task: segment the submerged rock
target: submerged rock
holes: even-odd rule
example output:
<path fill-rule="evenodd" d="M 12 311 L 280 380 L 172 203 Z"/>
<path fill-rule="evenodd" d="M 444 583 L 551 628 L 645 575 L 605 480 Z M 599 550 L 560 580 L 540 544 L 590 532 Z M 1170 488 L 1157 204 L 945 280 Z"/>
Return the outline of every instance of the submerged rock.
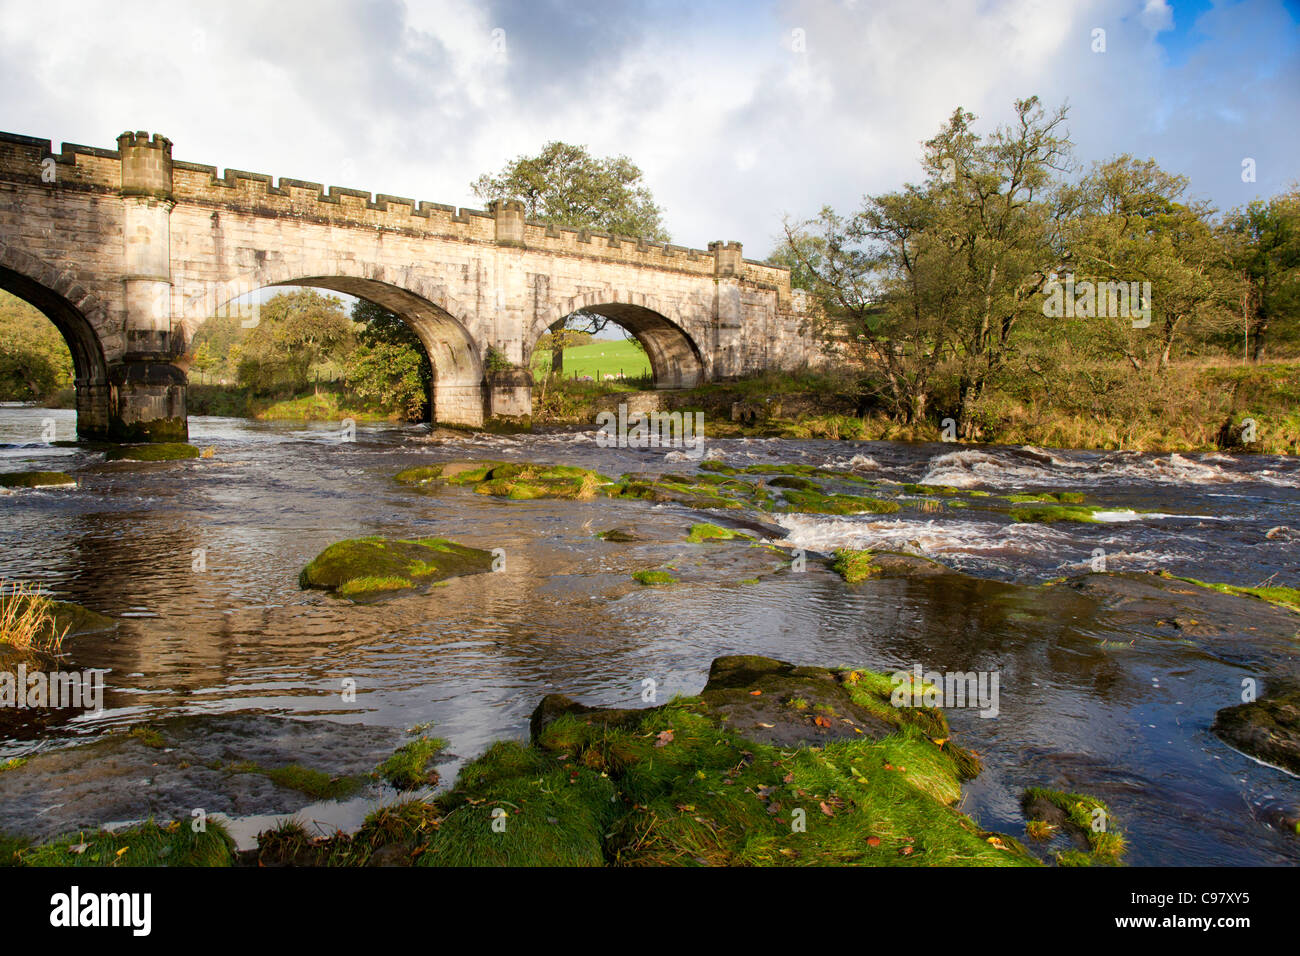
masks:
<path fill-rule="evenodd" d="M 1270 765 L 1282 768 L 1295 775 L 1300 775 L 1300 690 L 1293 690 L 1217 711 L 1212 730 L 1231 746 Z"/>
<path fill-rule="evenodd" d="M 295 811 L 316 801 L 342 795 L 367 781 L 376 764 L 401 740 L 400 730 L 319 720 L 303 721 L 252 713 L 174 717 L 110 734 L 92 743 L 34 754 L 15 769 L 5 771 L 0 794 L 0 833 L 42 839 L 111 822 L 146 819 L 179 820 L 188 832 L 191 811 L 198 807 L 231 817 Z"/>
<path fill-rule="evenodd" d="M 77 483 L 75 478 L 62 472 L 46 471 L 24 471 L 0 474 L 0 488 L 75 487 Z"/>
<path fill-rule="evenodd" d="M 382 594 L 432 584 L 455 577 L 491 571 L 494 559 L 491 552 L 466 546 L 444 539 L 434 538 L 410 540 L 368 537 L 339 542 L 328 547 L 302 570 L 299 581 L 300 587 L 330 590 L 342 596 L 352 598 Z"/>
<path fill-rule="evenodd" d="M 203 457 L 203 453 L 195 446 L 185 443 L 155 443 L 115 447 L 107 450 L 106 457 L 107 461 L 125 460 L 149 462 L 194 459 Z"/>

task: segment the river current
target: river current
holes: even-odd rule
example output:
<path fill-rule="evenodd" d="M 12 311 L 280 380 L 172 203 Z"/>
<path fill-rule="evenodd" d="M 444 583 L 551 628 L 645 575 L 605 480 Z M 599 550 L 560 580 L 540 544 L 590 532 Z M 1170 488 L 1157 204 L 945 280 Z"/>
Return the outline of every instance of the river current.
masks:
<path fill-rule="evenodd" d="M 1100 796 L 1123 824 L 1133 864 L 1234 865 L 1299 863 L 1300 841 L 1274 824 L 1274 812 L 1300 809 L 1300 780 L 1234 752 L 1208 731 L 1215 710 L 1238 702 L 1242 676 L 1280 677 L 1272 657 L 1251 647 L 1248 622 L 1232 655 L 1124 632 L 1113 617 L 1028 586 L 1087 571 L 1099 551 L 1112 571 L 1164 570 L 1205 581 L 1300 586 L 1300 461 L 1285 457 L 1071 451 L 941 444 L 709 439 L 707 455 L 737 465 L 793 462 L 855 471 L 865 477 L 1008 493 L 1073 490 L 1106 507 L 1099 523 L 1022 524 L 982 511 L 850 516 L 786 515 L 772 533 L 812 555 L 843 547 L 900 549 L 932 557 L 971 578 L 872 581 L 850 587 L 815 560 L 804 574 L 775 574 L 744 584 L 720 565 L 714 578 L 671 588 L 640 587 L 630 573 L 674 561 L 707 562 L 707 551 L 680 540 L 691 523 L 710 518 L 680 505 L 630 501 L 504 501 L 457 489 L 423 496 L 390 480 L 401 469 L 433 461 L 486 458 L 580 465 L 608 473 L 693 470 L 696 464 L 675 451 L 600 448 L 592 430 L 431 442 L 427 427 L 360 426 L 352 442 L 331 426 L 191 417 L 190 442 L 216 448 L 211 459 L 162 463 L 106 463 L 99 452 L 45 442 L 42 423 L 53 418 L 58 440 L 74 438 L 73 412 L 0 406 L 0 470 L 63 470 L 75 475 L 79 486 L 0 495 L 0 579 L 40 583 L 53 595 L 121 620 L 117 630 L 68 640 L 64 668 L 108 668 L 105 709 L 60 721 L 9 722 L 0 760 L 66 747 L 145 720 L 180 715 L 240 712 L 403 729 L 430 722 L 462 761 L 497 739 L 526 736 L 528 716 L 542 695 L 559 691 L 591 704 L 640 706 L 644 680 L 654 679 L 659 697 L 699 691 L 714 656 L 752 652 L 808 664 L 998 672 L 1001 713 L 989 720 L 968 709 L 949 714 L 962 742 L 982 754 L 986 771 L 967 786 L 961 808 L 989 829 L 1024 835 L 1018 797 L 1026 786 L 1043 785 Z M 447 537 L 475 547 L 504 549 L 505 569 L 369 605 L 356 605 L 297 587 L 300 568 L 333 541 L 370 534 Z M 372 796 L 300 811 L 324 827 L 356 825 L 377 799 Z M 646 543 L 606 544 L 593 533 L 617 525 L 643 530 Z M 355 702 L 339 693 L 348 678 L 358 687 Z"/>

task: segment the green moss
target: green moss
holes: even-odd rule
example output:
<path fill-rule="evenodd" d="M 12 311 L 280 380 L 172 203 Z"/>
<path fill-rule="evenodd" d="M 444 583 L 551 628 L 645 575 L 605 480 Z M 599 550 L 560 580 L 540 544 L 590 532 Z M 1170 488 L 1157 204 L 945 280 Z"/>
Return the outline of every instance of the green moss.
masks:
<path fill-rule="evenodd" d="M 786 489 L 783 494 L 790 511 L 803 513 L 826 514 L 847 514 L 868 513 L 885 514 L 897 512 L 900 507 L 898 503 L 870 497 L 830 494 L 792 489 Z"/>
<path fill-rule="evenodd" d="M 1022 801 L 1027 817 L 1032 821 L 1057 822 L 1085 838 L 1090 852 L 1066 851 L 1057 856 L 1058 865 L 1117 865 L 1127 849 L 1126 840 L 1116 824 L 1108 806 L 1098 798 L 1037 787 L 1025 790 Z M 1048 816 L 1057 817 L 1051 821 Z"/>
<path fill-rule="evenodd" d="M 0 487 L 13 488 L 64 487 L 76 484 L 76 480 L 64 472 L 42 471 L 29 471 L 25 472 L 15 472 L 0 474 Z"/>
<path fill-rule="evenodd" d="M 27 758 L 23 757 L 16 757 L 0 762 L 0 772 L 18 769 L 27 762 Z"/>
<path fill-rule="evenodd" d="M 873 566 L 872 552 L 867 550 L 839 549 L 835 553 L 835 560 L 832 567 L 847 583 L 856 583 L 871 577 L 879 570 Z"/>
<path fill-rule="evenodd" d="M 1283 607 L 1300 612 L 1300 589 L 1283 586 L 1241 586 L 1222 583 L 1204 582 L 1193 578 L 1173 575 L 1162 571 L 1161 576 L 1181 581 L 1227 594 L 1252 597 Z"/>
<path fill-rule="evenodd" d="M 146 746 L 155 749 L 164 749 L 166 746 L 166 742 L 162 736 L 155 731 L 148 727 L 143 725 L 138 725 L 131 728 L 129 732 L 131 736 L 139 741 Z"/>
<path fill-rule="evenodd" d="M 328 547 L 302 570 L 300 577 L 300 587 L 332 590 L 345 597 L 371 595 L 433 583 L 462 575 L 486 572 L 492 570 L 493 558 L 491 552 L 468 547 L 445 539 L 391 539 L 368 537 L 339 542 Z"/>
<path fill-rule="evenodd" d="M 414 583 L 410 579 L 394 576 L 385 577 L 365 577 L 348 580 L 336 589 L 336 593 L 342 596 L 348 597 L 400 590 L 413 587 Z"/>
<path fill-rule="evenodd" d="M 195 833 L 189 821 L 158 824 L 151 821 L 114 832 L 104 831 L 66 835 L 50 842 L 18 851 L 18 865 L 44 867 L 137 867 L 142 866 L 225 867 L 235 862 L 235 843 L 217 820 L 208 819 L 203 832 Z"/>
<path fill-rule="evenodd" d="M 604 486 L 611 484 L 611 479 L 594 471 L 574 466 L 493 461 L 444 463 L 407 469 L 397 474 L 394 479 L 403 484 L 421 487 L 447 485 L 472 488 L 476 493 L 515 500 L 530 500 L 543 498 L 590 499 Z"/>
<path fill-rule="evenodd" d="M 767 483 L 772 487 L 822 493 L 822 486 L 806 478 L 795 476 L 787 476 L 783 475 L 772 479 Z"/>
<path fill-rule="evenodd" d="M 911 483 L 904 483 L 899 486 L 904 493 L 915 495 L 955 495 L 963 493 L 962 489 L 952 486 Z"/>
<path fill-rule="evenodd" d="M 754 537 L 732 529 L 727 529 L 711 523 L 696 523 L 691 526 L 687 541 L 694 543 L 699 543 L 711 540 L 736 540 L 755 541 Z"/>
<path fill-rule="evenodd" d="M 1094 513 L 1103 509 L 1099 506 L 1084 507 L 1060 505 L 1015 506 L 1011 511 L 1011 516 L 1015 522 L 1034 523 L 1052 523 L 1064 521 L 1087 523 L 1097 523 Z"/>
<path fill-rule="evenodd" d="M 397 790 L 410 790 L 438 784 L 439 774 L 428 766 L 447 746 L 446 740 L 434 737 L 421 737 L 402 746 L 376 768 L 376 773 Z"/>
<path fill-rule="evenodd" d="M 279 786 L 302 793 L 316 800 L 339 800 L 354 793 L 362 786 L 362 781 L 355 777 L 335 777 L 321 771 L 295 764 L 278 767 L 265 767 L 252 761 L 243 761 L 226 765 L 223 769 L 230 773 L 241 774 L 257 774 L 265 777 Z"/>
<path fill-rule="evenodd" d="M 1086 495 L 1079 492 L 1045 492 L 1032 494 L 1027 493 L 1002 496 L 1006 500 L 1013 503 L 1022 503 L 1043 502 L 1063 504 L 1082 504 L 1086 499 Z"/>
<path fill-rule="evenodd" d="M 677 583 L 677 579 L 667 572 L 654 570 L 643 570 L 634 573 L 632 576 L 634 580 L 643 585 L 649 586 L 666 585 Z"/>
<path fill-rule="evenodd" d="M 201 457 L 201 451 L 193 445 L 177 442 L 165 442 L 150 444 L 123 446 L 111 449 L 106 454 L 106 460 L 129 460 L 147 462 L 193 459 Z"/>

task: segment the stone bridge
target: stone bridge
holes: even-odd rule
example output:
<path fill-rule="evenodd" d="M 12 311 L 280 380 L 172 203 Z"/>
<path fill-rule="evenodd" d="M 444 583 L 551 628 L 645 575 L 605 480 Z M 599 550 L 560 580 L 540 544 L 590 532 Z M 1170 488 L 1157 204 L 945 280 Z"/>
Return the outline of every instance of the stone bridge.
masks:
<path fill-rule="evenodd" d="M 310 286 L 365 298 L 401 316 L 421 338 L 433 367 L 433 418 L 440 423 L 476 426 L 491 418 L 524 418 L 531 414 L 530 356 L 540 336 L 580 309 L 612 318 L 645 345 L 657 388 L 675 388 L 819 361 L 802 292 L 792 292 L 788 271 L 745 259 L 739 242 L 712 242 L 707 251 L 527 221 L 519 201 L 494 202 L 486 212 L 283 178 L 276 185 L 270 176 L 173 160 L 171 141 L 160 135 L 126 131 L 112 150 L 66 144 L 54 155 L 50 141 L 0 132 L 0 287 L 28 301 L 51 319 L 68 342 L 75 364 L 79 436 L 120 441 L 176 440 L 186 436 L 186 388 L 193 336 L 203 321 L 256 290 L 271 286 Z M 509 360 L 488 362 L 489 349 Z"/>

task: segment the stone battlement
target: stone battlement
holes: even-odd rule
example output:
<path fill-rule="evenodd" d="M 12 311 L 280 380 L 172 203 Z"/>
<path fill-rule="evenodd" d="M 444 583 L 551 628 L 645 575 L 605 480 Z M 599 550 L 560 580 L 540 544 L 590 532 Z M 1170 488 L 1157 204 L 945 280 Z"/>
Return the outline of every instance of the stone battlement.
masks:
<path fill-rule="evenodd" d="M 229 168 L 221 175 L 215 166 L 171 159 L 171 199 L 177 203 L 210 206 L 215 210 L 265 217 L 297 219 L 429 237 L 487 243 L 502 242 L 497 225 L 498 216 L 522 218 L 522 204 L 513 199 L 497 204 L 493 212 L 382 194 L 283 177 Z M 734 277 L 777 291 L 783 303 L 791 302 L 788 270 L 744 259 L 740 242 L 710 242 L 706 250 L 598 231 L 561 227 L 523 219 L 522 235 L 509 241 L 530 250 L 692 273 Z M 0 182 L 42 183 L 42 162 L 51 157 L 55 159 L 55 186 L 120 194 L 123 190 L 123 150 L 145 147 L 169 154 L 172 141 L 160 134 L 129 130 L 118 137 L 119 150 L 111 150 L 64 143 L 60 154 L 53 154 L 52 141 L 0 131 Z"/>

